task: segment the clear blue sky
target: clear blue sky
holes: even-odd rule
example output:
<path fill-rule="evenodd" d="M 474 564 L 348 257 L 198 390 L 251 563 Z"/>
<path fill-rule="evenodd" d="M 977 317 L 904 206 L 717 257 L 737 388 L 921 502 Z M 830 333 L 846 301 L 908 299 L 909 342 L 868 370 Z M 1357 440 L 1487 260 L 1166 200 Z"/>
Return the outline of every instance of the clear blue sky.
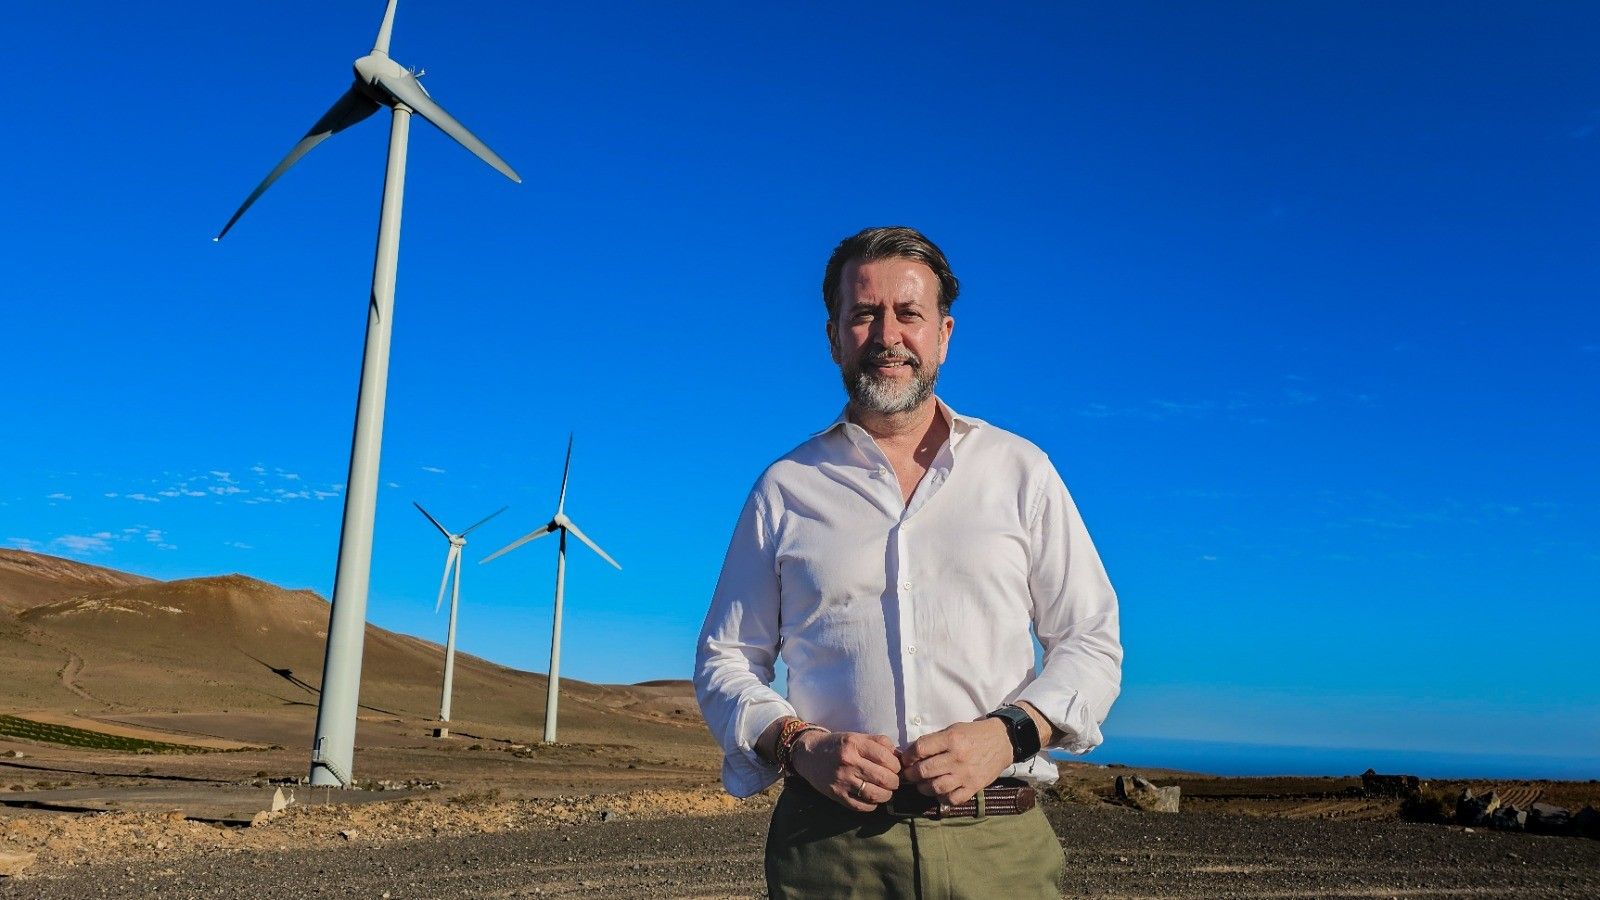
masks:
<path fill-rule="evenodd" d="M 1595 301 L 1600 245 L 1600 9 L 1584 4 L 1249 4 L 949 5 L 446 4 L 403 0 L 392 48 L 446 107 L 523 172 L 516 187 L 420 121 L 413 130 L 369 619 L 442 641 L 432 602 L 446 545 L 409 504 L 416 498 L 456 528 L 508 502 L 514 508 L 471 538 L 460 646 L 498 662 L 545 668 L 555 547 L 544 541 L 483 567 L 475 561 L 550 516 L 567 432 L 577 432 L 569 511 L 626 569 L 572 554 L 564 672 L 601 682 L 689 676 L 693 640 L 744 492 L 766 463 L 835 416 L 843 397 L 824 347 L 818 280 L 831 245 L 865 224 L 912 223 L 943 244 L 965 286 L 941 392 L 956 408 L 1025 434 L 1050 452 L 1078 500 L 1122 597 L 1128 666 L 1107 734 L 1333 746 L 1588 755 L 1600 744 L 1600 316 Z M 331 589 L 387 127 L 386 113 L 324 143 L 272 189 L 220 246 L 209 240 L 243 197 L 350 82 L 349 62 L 370 48 L 383 3 L 37 4 L 13 10 L 0 43 L 10 74 L 9 139 L 0 144 L 6 411 L 0 422 L 0 541 L 164 578 L 242 572 L 288 586 Z"/>

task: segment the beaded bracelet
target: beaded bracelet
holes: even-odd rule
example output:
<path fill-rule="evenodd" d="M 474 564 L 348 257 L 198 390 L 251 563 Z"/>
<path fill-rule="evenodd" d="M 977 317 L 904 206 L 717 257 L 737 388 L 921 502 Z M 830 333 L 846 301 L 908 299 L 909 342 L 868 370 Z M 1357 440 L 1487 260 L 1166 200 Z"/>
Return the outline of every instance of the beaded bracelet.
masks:
<path fill-rule="evenodd" d="M 785 723 L 778 736 L 775 749 L 775 761 L 783 774 L 795 774 L 792 765 L 792 754 L 794 746 L 800 736 L 809 731 L 827 731 L 824 727 L 796 718 Z"/>

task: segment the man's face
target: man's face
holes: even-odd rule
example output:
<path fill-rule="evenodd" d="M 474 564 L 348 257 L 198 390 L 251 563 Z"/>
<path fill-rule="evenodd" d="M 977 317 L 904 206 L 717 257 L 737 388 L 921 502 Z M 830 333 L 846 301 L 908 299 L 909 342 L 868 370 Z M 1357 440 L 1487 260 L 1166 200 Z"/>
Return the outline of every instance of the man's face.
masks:
<path fill-rule="evenodd" d="M 840 307 L 827 328 L 833 360 L 839 365 L 848 395 L 859 409 L 880 414 L 906 413 L 931 396 L 940 365 L 945 361 L 954 319 L 940 314 L 938 306 L 938 281 L 932 270 L 920 262 L 893 258 L 846 265 L 841 273 Z"/>

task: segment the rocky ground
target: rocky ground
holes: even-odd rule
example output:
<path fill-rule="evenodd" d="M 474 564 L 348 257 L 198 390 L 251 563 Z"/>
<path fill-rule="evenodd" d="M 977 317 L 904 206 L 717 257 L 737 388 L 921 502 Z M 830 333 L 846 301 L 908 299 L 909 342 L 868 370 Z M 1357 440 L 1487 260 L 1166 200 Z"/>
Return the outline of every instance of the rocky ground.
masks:
<path fill-rule="evenodd" d="M 762 895 L 760 857 L 767 811 L 763 802 L 707 813 L 725 802 L 706 795 L 667 794 L 627 809 L 612 797 L 568 801 L 462 804 L 415 801 L 384 810 L 376 807 L 293 810 L 272 824 L 216 838 L 211 845 L 179 856 L 160 851 L 162 823 L 127 823 L 127 831 L 111 839 L 130 850 L 122 856 L 110 848 L 91 865 L 52 868 L 47 874 L 0 882 L 0 897 L 72 898 L 105 896 L 298 898 L 303 897 L 750 897 Z M 1111 807 L 1053 803 L 1047 807 L 1068 859 L 1064 896 L 1179 898 L 1398 897 L 1600 897 L 1600 841 L 1533 836 L 1394 822 L 1302 820 L 1209 813 L 1162 815 Z"/>

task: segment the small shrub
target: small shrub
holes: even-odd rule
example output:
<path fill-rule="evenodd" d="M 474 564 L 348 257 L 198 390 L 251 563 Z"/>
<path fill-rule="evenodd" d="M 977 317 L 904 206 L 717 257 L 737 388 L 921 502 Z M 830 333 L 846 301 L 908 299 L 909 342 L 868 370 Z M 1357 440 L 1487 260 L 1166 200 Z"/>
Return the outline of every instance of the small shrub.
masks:
<path fill-rule="evenodd" d="M 498 787 L 484 791 L 468 792 L 450 797 L 447 802 L 459 806 L 468 806 L 485 804 L 498 801 L 502 793 Z"/>
<path fill-rule="evenodd" d="M 1447 789 L 1437 788 L 1424 788 L 1414 795 L 1406 798 L 1400 804 L 1399 813 L 1402 819 L 1413 822 L 1440 824 L 1450 823 L 1455 819 L 1456 799 Z"/>

